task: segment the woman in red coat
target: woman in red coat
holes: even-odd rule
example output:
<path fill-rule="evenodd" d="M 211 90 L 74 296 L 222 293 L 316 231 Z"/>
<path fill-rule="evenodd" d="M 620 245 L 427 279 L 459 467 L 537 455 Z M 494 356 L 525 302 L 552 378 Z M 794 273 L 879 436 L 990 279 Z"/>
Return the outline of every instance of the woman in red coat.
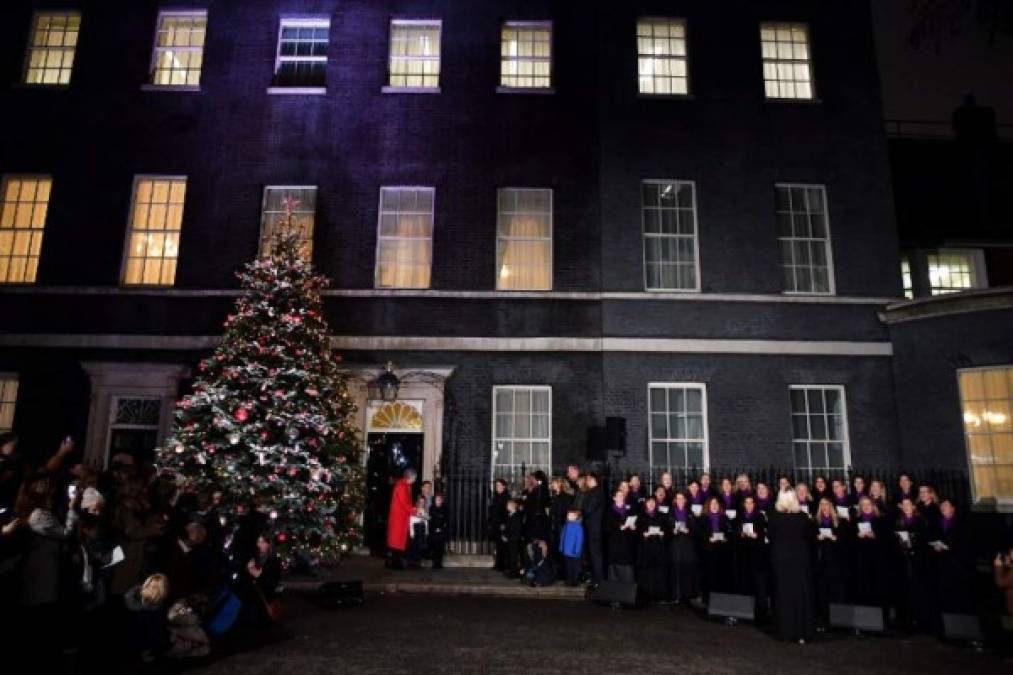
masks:
<path fill-rule="evenodd" d="M 388 519 L 387 536 L 387 546 L 390 551 L 389 559 L 387 565 L 392 569 L 403 569 L 402 557 L 407 547 L 409 520 L 412 509 L 412 486 L 417 476 L 415 469 L 408 468 L 402 478 L 396 481 L 393 489 Z"/>

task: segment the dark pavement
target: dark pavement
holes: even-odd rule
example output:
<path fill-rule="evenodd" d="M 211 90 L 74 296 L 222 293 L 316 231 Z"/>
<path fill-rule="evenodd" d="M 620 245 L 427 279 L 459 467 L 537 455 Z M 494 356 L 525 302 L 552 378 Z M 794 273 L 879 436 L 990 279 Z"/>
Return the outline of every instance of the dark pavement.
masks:
<path fill-rule="evenodd" d="M 975 673 L 1011 672 L 1010 663 L 1003 663 L 995 656 L 943 644 L 928 638 L 854 638 L 834 633 L 806 646 L 781 643 L 748 624 L 730 628 L 684 609 L 668 611 L 653 609 L 616 612 L 584 602 L 457 597 L 388 595 L 368 598 L 364 607 L 344 610 L 320 610 L 298 597 L 289 598 L 282 634 L 275 640 L 187 671 L 194 673 L 293 675 L 392 673 L 632 673 L 807 673 Z"/>

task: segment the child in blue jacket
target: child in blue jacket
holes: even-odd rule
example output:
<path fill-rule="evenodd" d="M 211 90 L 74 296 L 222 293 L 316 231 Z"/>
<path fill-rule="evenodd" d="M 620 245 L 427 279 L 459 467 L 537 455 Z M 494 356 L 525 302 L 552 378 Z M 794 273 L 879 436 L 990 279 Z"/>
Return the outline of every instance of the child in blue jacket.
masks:
<path fill-rule="evenodd" d="M 563 527 L 560 539 L 560 551 L 564 558 L 566 582 L 567 586 L 578 586 L 581 568 L 581 562 L 584 544 L 584 534 L 583 527 L 580 521 L 580 509 L 570 509 L 567 513 L 567 521 Z"/>

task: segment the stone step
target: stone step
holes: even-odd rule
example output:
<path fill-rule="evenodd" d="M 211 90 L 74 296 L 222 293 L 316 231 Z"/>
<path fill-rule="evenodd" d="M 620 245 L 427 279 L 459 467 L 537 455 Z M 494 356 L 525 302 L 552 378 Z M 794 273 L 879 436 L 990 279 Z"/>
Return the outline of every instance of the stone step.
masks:
<path fill-rule="evenodd" d="M 586 596 L 584 587 L 568 587 L 560 583 L 545 587 L 530 587 L 517 582 L 506 584 L 459 583 L 385 580 L 364 583 L 364 591 L 368 593 L 419 595 L 448 595 L 509 598 L 539 600 L 584 600 Z"/>
<path fill-rule="evenodd" d="M 443 563 L 446 568 L 468 568 L 472 569 L 491 568 L 493 564 L 492 556 L 488 555 L 471 555 L 451 554 L 445 556 Z"/>

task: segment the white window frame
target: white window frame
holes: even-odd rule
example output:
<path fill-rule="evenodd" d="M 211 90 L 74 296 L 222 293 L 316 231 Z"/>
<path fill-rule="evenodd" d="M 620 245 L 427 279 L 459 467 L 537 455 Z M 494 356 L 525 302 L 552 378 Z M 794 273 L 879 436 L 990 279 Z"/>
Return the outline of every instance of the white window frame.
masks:
<path fill-rule="evenodd" d="M 818 102 L 814 73 L 812 45 L 812 34 L 810 22 L 804 21 L 769 20 L 760 22 L 759 26 L 761 53 L 761 79 L 763 86 L 765 100 L 776 101 L 803 101 Z M 796 28 L 801 26 L 805 32 L 805 46 L 807 55 L 806 59 L 784 58 L 776 55 L 772 59 L 763 55 L 763 31 L 766 26 L 775 31 L 780 27 Z M 766 85 L 768 81 L 779 83 L 788 81 L 779 77 L 769 81 L 763 71 L 763 65 L 773 64 L 776 70 L 777 66 L 787 64 L 793 67 L 804 62 L 808 71 L 808 82 L 810 93 L 809 97 L 799 96 L 772 96 L 767 93 Z M 793 79 L 789 82 L 796 83 L 796 93 L 798 80 Z M 778 43 L 775 36 L 775 50 Z"/>
<path fill-rule="evenodd" d="M 642 179 L 641 184 L 641 213 L 643 277 L 645 290 L 651 292 L 699 293 L 701 289 L 701 281 L 699 235 L 699 223 L 697 203 L 696 183 L 692 180 L 674 179 Z M 653 238 L 663 239 L 670 238 L 675 239 L 688 238 L 684 235 L 679 235 L 651 233 L 646 232 L 646 212 L 648 208 L 643 202 L 643 184 L 666 185 L 690 185 L 693 197 L 693 227 L 694 269 L 695 285 L 691 288 L 679 288 L 653 287 L 648 284 L 647 261 L 647 238 Z M 659 205 L 650 206 L 660 212 L 665 211 Z"/>
<path fill-rule="evenodd" d="M 929 295 L 934 297 L 978 289 L 987 288 L 988 284 L 984 254 L 984 250 L 979 248 L 946 247 L 928 251 L 925 255 L 925 273 L 927 277 Z M 971 286 L 967 288 L 937 292 L 937 287 L 933 284 L 931 276 L 931 265 L 928 257 L 935 256 L 943 256 L 945 255 L 963 255 L 969 258 L 970 266 Z"/>
<path fill-rule="evenodd" d="M 266 231 L 268 223 L 268 213 L 267 208 L 268 196 L 271 191 L 305 191 L 312 190 L 314 194 L 314 204 L 312 230 L 305 239 L 306 244 L 309 248 L 307 262 L 312 260 L 316 227 L 316 198 L 319 193 L 319 187 L 315 185 L 284 185 L 270 184 L 264 186 L 261 207 L 261 220 L 260 235 L 258 241 L 258 256 L 264 256 L 267 252 L 268 239 L 269 235 Z M 293 215 L 311 212 L 304 210 L 293 211 Z M 277 213 L 272 210 L 272 214 Z"/>
<path fill-rule="evenodd" d="M 552 290 L 554 286 L 554 188 L 548 188 L 505 186 L 497 189 L 496 204 L 497 217 L 496 222 L 496 249 L 495 270 L 496 290 L 504 292 L 547 292 Z M 500 288 L 500 242 L 516 240 L 531 241 L 545 241 L 547 238 L 549 245 L 548 268 L 549 283 L 547 288 Z M 501 230 L 500 193 L 507 190 L 522 191 L 536 191 L 549 192 L 549 237 L 513 237 L 501 236 Z"/>
<path fill-rule="evenodd" d="M 843 438 L 841 439 L 843 467 L 828 467 L 825 471 L 831 474 L 837 471 L 846 472 L 852 465 L 848 406 L 845 385 L 837 384 L 789 384 L 788 389 L 788 413 L 791 460 L 796 472 L 803 472 L 809 475 L 815 475 L 811 459 L 811 444 L 838 442 L 827 439 L 816 439 L 812 437 L 809 421 L 808 390 L 833 390 L 839 393 L 843 412 L 842 417 Z M 806 411 L 808 438 L 804 439 L 795 438 L 793 422 L 792 418 L 795 413 L 791 401 L 791 391 L 806 391 Z M 795 442 L 807 442 L 808 467 L 800 467 L 795 463 Z"/>
<path fill-rule="evenodd" d="M 554 28 L 552 20 L 526 21 L 507 20 L 502 22 L 500 29 L 500 65 L 499 84 L 497 88 L 497 93 L 534 93 L 551 94 L 555 92 L 555 55 L 553 47 L 554 37 Z M 503 61 L 507 60 L 518 63 L 525 61 L 535 63 L 544 61 L 545 57 L 526 57 L 516 56 L 508 59 L 502 54 L 503 36 L 503 30 L 508 28 L 519 29 L 547 29 L 549 33 L 549 54 L 547 58 L 549 66 L 549 83 L 545 86 L 516 86 L 503 84 L 503 80 L 506 75 L 503 71 Z"/>
<path fill-rule="evenodd" d="M 20 390 L 20 382 L 19 375 L 14 372 L 0 372 L 0 409 L 5 405 L 11 405 L 11 426 L 4 426 L 0 425 L 0 432 L 6 432 L 12 429 L 14 420 L 16 415 L 18 395 Z M 13 398 L 8 401 L 1 396 L 11 382 L 13 382 Z"/>
<path fill-rule="evenodd" d="M 674 17 L 651 15 L 637 17 L 635 28 L 637 63 L 637 95 L 649 98 L 685 98 L 692 95 L 691 80 L 689 70 L 689 50 L 688 21 L 683 17 Z M 659 55 L 640 52 L 640 26 L 641 22 L 655 23 L 664 22 L 670 25 L 675 24 L 681 24 L 683 32 L 684 55 L 669 54 Z M 675 75 L 666 75 L 660 76 L 655 74 L 645 75 L 640 71 L 640 60 L 646 58 L 656 62 L 661 61 L 675 62 L 680 61 L 684 64 L 685 74 L 683 78 L 686 83 L 686 92 L 673 92 L 663 93 L 642 91 L 641 78 L 651 77 L 653 86 L 655 78 L 663 77 L 673 81 L 681 78 Z M 654 32 L 652 27 L 652 37 Z"/>
<path fill-rule="evenodd" d="M 911 259 L 911 255 L 905 254 L 901 256 L 900 260 L 902 287 L 902 294 L 905 299 L 915 299 Z"/>
<path fill-rule="evenodd" d="M 822 192 L 824 211 L 824 220 L 826 232 L 825 241 L 828 283 L 828 291 L 804 291 L 783 289 L 781 294 L 788 295 L 819 296 L 831 296 L 836 295 L 836 286 L 829 203 L 828 196 L 825 184 L 815 183 L 785 182 L 777 182 L 774 184 L 775 190 L 775 220 L 777 215 L 776 200 L 776 191 L 780 188 L 787 188 L 818 189 Z M 783 286 L 783 278 L 785 262 L 779 249 L 779 269 Z M 777 238 L 779 243 L 786 238 L 792 241 L 801 239 L 797 237 L 782 237 L 778 231 Z M 815 239 L 811 237 L 806 241 L 814 241 Z"/>
<path fill-rule="evenodd" d="M 127 267 L 130 256 L 130 244 L 131 236 L 134 232 L 133 222 L 136 206 L 137 191 L 139 183 L 144 180 L 182 180 L 188 190 L 189 186 L 188 176 L 184 175 L 136 174 L 133 181 L 122 254 L 121 261 L 121 268 L 119 277 L 121 286 L 126 287 L 155 288 L 170 288 L 175 286 L 175 281 L 178 274 L 178 266 L 182 244 L 183 219 L 185 215 L 185 209 L 186 197 L 184 196 L 183 208 L 181 215 L 180 229 L 177 231 L 180 237 L 180 242 L 175 256 L 176 266 L 172 284 L 159 283 L 155 284 L 148 284 L 141 282 L 131 283 L 126 280 Z M 152 230 L 145 229 L 145 233 Z M 163 255 L 162 260 L 166 260 Z"/>
<path fill-rule="evenodd" d="M 54 181 L 52 175 L 46 174 L 24 174 L 12 173 L 0 175 L 0 218 L 9 204 L 19 205 L 25 202 L 8 203 L 6 199 L 8 186 L 11 181 L 23 182 L 27 180 L 32 181 L 48 180 L 50 188 L 49 196 L 45 204 L 46 210 L 46 217 L 41 228 L 35 228 L 31 226 L 26 230 L 30 233 L 29 244 L 29 253 L 26 257 L 26 267 L 31 259 L 35 257 L 35 271 L 31 280 L 8 281 L 0 276 L 0 286 L 9 285 L 32 285 L 38 282 L 38 267 L 41 262 L 41 247 L 45 239 L 45 232 L 48 221 L 49 209 L 52 198 L 53 185 Z M 37 234 L 40 241 L 39 246 L 40 250 L 38 255 L 31 255 L 31 244 Z M 15 227 L 10 228 L 0 228 L 0 232 L 13 232 L 26 231 Z M 16 257 L 23 257 L 14 255 L 12 246 L 11 254 L 5 255 L 0 250 L 0 259 L 5 257 L 10 260 Z M 32 202 L 33 217 L 36 209 L 41 202 L 36 200 Z M 8 265 L 7 277 L 10 271 Z"/>
<path fill-rule="evenodd" d="M 330 19 L 326 17 L 290 17 L 282 16 L 279 21 L 275 63 L 272 77 L 276 77 L 283 63 L 325 63 L 325 71 L 329 55 L 319 56 L 285 56 L 281 55 L 282 45 L 282 36 L 285 28 L 326 28 L 328 32 L 328 53 L 330 49 Z M 326 71 L 325 74 L 325 84 L 318 86 L 289 86 L 272 84 L 266 91 L 270 94 L 294 94 L 315 95 L 326 94 Z"/>
<path fill-rule="evenodd" d="M 157 15 L 148 74 L 148 82 L 142 86 L 142 90 L 157 91 L 200 91 L 203 78 L 204 56 L 207 45 L 209 23 L 207 10 L 186 10 L 160 9 Z M 160 84 L 153 81 L 157 65 L 158 57 L 160 50 L 170 49 L 166 47 L 160 47 L 158 41 L 162 20 L 166 17 L 205 17 L 205 34 L 204 43 L 200 45 L 199 50 L 202 56 L 199 77 L 200 83 L 196 85 L 182 84 Z M 194 47 L 171 47 L 171 49 L 184 49 L 191 51 L 199 51 Z"/>
<path fill-rule="evenodd" d="M 409 185 L 385 185 L 380 187 L 378 194 L 377 227 L 376 226 L 377 239 L 374 262 L 374 288 L 384 290 L 424 290 L 432 287 L 432 275 L 433 269 L 432 264 L 435 239 L 435 186 Z M 429 285 L 424 287 L 380 286 L 380 252 L 382 239 L 395 240 L 406 239 L 413 240 L 422 239 L 418 237 L 402 237 L 381 235 L 381 229 L 383 213 L 383 192 L 385 190 L 427 190 L 432 194 L 431 229 L 429 237 Z"/>
<path fill-rule="evenodd" d="M 548 457 L 547 466 L 551 471 L 553 450 L 553 402 L 551 385 L 494 385 L 492 389 L 491 414 L 491 432 L 490 465 L 491 475 L 496 478 L 496 446 L 497 440 L 504 440 L 512 442 L 543 443 L 548 442 Z M 548 391 L 548 436 L 543 438 L 530 436 L 524 438 L 512 436 L 508 437 L 497 437 L 496 432 L 496 418 L 497 414 L 496 401 L 498 392 L 507 390 L 514 391 L 526 391 L 530 392 L 541 391 Z M 498 465 L 519 468 L 520 464 L 511 463 Z M 532 466 L 541 468 L 541 465 L 525 465 L 530 471 Z"/>
<path fill-rule="evenodd" d="M 694 468 L 706 470 L 710 467 L 709 450 L 709 417 L 707 387 L 706 383 L 696 382 L 649 382 L 647 386 L 647 421 L 649 465 L 653 471 L 656 466 L 653 454 L 655 441 L 670 443 L 695 443 L 702 442 L 703 448 L 703 466 Z M 702 439 L 669 437 L 656 439 L 653 434 L 651 395 L 653 389 L 671 390 L 676 389 L 701 391 L 701 409 L 703 434 Z M 689 469 L 694 467 L 688 466 L 684 467 L 666 467 L 666 471 L 676 471 Z M 671 409 L 666 412 L 666 417 L 671 414 Z"/>
<path fill-rule="evenodd" d="M 964 398 L 961 382 L 961 374 L 979 371 L 990 371 L 1000 369 L 1013 368 L 1013 363 L 1009 364 L 1000 364 L 989 366 L 956 369 L 956 380 L 959 398 L 961 417 L 960 423 L 964 444 L 965 456 L 968 474 L 968 480 L 974 504 L 985 503 L 991 503 L 986 498 L 978 496 L 978 488 L 974 470 L 976 465 L 971 461 L 971 450 L 969 446 L 969 435 L 966 428 L 966 422 L 963 417 L 967 403 Z M 995 497 L 995 503 L 1001 512 L 1013 512 L 1013 494 Z M 980 464 L 977 466 L 996 466 L 995 461 L 990 464 Z M 1013 403 L 1013 396 L 1007 400 Z"/>
<path fill-rule="evenodd" d="M 437 94 L 441 91 L 443 71 L 442 19 L 391 19 L 388 29 L 387 72 L 386 83 L 382 88 L 382 93 L 420 93 Z M 395 86 L 390 84 L 392 74 L 391 67 L 394 58 L 393 49 L 393 30 L 395 26 L 405 26 L 409 27 L 416 26 L 435 27 L 439 28 L 439 54 L 437 58 L 438 68 L 436 87 Z M 398 58 L 409 60 L 431 60 L 431 57 L 419 57 L 399 56 Z"/>
<path fill-rule="evenodd" d="M 33 87 L 65 88 L 69 86 L 73 76 L 74 65 L 77 57 L 76 52 L 80 40 L 82 17 L 82 11 L 71 9 L 53 8 L 55 9 L 40 9 L 33 12 L 25 52 L 24 65 L 21 82 L 24 86 Z M 28 77 L 31 66 L 31 56 L 35 50 L 68 52 L 72 53 L 71 65 L 68 69 L 68 81 L 64 83 L 29 82 Z M 44 16 L 52 16 L 54 15 L 62 15 L 68 19 L 73 16 L 78 18 L 77 38 L 72 48 L 65 45 L 58 46 L 34 45 L 35 34 L 39 31 L 38 24 L 40 19 Z M 63 71 L 61 56 L 61 67 L 55 70 Z M 44 66 L 41 70 L 54 70 Z M 69 32 L 65 28 L 63 33 Z M 47 30 L 47 35 L 51 32 Z"/>

